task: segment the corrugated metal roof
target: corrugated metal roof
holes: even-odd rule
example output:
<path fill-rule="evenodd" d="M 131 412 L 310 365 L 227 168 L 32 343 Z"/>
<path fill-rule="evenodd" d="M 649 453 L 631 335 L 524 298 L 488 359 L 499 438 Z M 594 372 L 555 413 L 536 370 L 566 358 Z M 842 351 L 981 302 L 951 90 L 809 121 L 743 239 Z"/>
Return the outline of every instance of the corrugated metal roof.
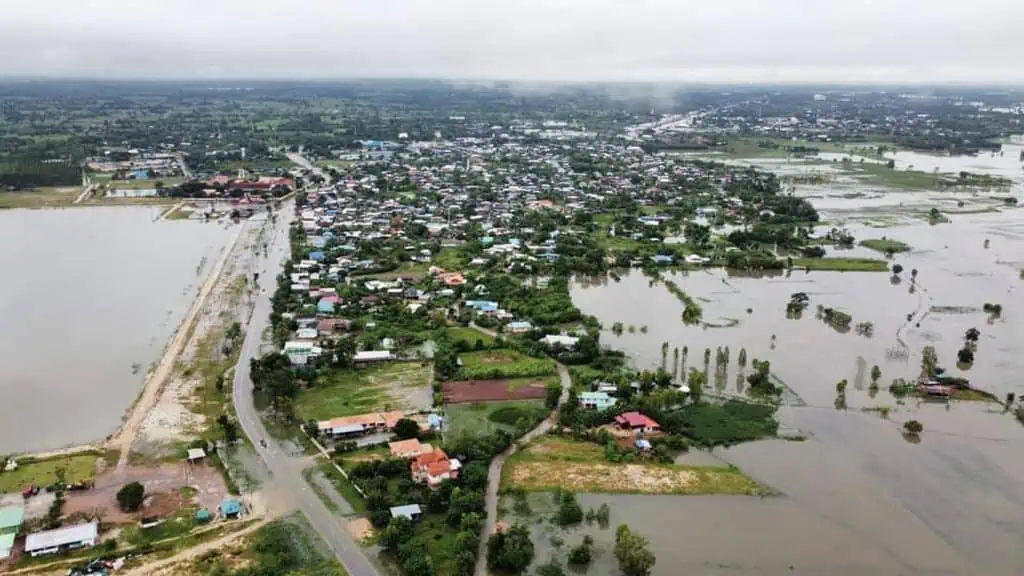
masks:
<path fill-rule="evenodd" d="M 390 510 L 392 517 L 405 517 L 413 520 L 413 515 L 419 515 L 423 512 L 418 504 L 411 504 L 402 506 L 392 507 Z"/>
<path fill-rule="evenodd" d="M 14 546 L 16 535 L 15 533 L 10 533 L 8 534 L 0 534 L 0 560 L 8 558 Z"/>
<path fill-rule="evenodd" d="M 30 552 L 98 539 L 98 521 L 84 524 L 31 534 L 26 538 L 25 551 Z"/>

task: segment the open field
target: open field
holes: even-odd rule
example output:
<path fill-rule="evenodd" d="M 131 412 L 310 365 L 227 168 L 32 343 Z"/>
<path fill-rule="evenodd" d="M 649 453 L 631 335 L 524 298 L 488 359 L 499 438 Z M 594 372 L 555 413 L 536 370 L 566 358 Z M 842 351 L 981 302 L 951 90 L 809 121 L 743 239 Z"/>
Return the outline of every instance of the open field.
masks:
<path fill-rule="evenodd" d="M 453 437 L 468 436 L 482 436 L 498 430 L 513 431 L 515 422 L 520 418 L 525 418 L 531 422 L 541 420 L 548 412 L 542 400 L 522 400 L 518 401 L 495 402 L 454 405 L 447 407 L 447 423 L 446 434 Z"/>
<path fill-rule="evenodd" d="M 887 272 L 889 268 L 889 264 L 883 260 L 856 258 L 835 258 L 828 257 L 824 258 L 793 258 L 793 268 L 801 268 L 809 270 L 830 271 Z"/>
<path fill-rule="evenodd" d="M 869 239 L 861 241 L 860 245 L 882 253 L 897 253 L 910 251 L 911 247 L 907 244 L 893 239 L 881 238 L 883 239 Z"/>
<path fill-rule="evenodd" d="M 414 278 L 418 280 L 426 276 L 429 266 L 429 264 L 408 262 L 403 262 L 399 267 L 392 271 L 361 275 L 352 275 L 353 281 L 377 280 L 386 281 L 394 280 L 400 277 L 405 278 Z"/>
<path fill-rule="evenodd" d="M 495 339 L 491 336 L 473 328 L 463 327 L 451 327 L 444 330 L 452 342 L 464 341 L 471 346 L 474 346 L 477 340 L 481 340 L 486 347 L 492 345 Z"/>
<path fill-rule="evenodd" d="M 0 190 L 0 209 L 19 208 L 50 208 L 70 206 L 81 192 L 81 187 L 41 187 L 29 190 L 8 192 Z"/>
<path fill-rule="evenodd" d="M 602 447 L 595 444 L 579 442 L 560 438 L 546 437 L 507 459 L 502 480 L 503 486 L 531 491 L 549 491 L 560 489 L 578 492 L 607 493 L 680 494 L 725 494 L 764 495 L 766 490 L 734 468 L 690 466 L 642 462 L 628 463 L 611 463 L 604 460 Z"/>
<path fill-rule="evenodd" d="M 320 420 L 365 413 L 375 410 L 407 408 L 408 398 L 403 396 L 403 392 L 413 392 L 425 389 L 429 398 L 430 366 L 423 366 L 418 363 L 403 363 L 397 362 L 356 371 L 332 372 L 319 378 L 313 386 L 300 392 L 294 403 L 295 414 L 303 420 L 310 419 Z"/>
<path fill-rule="evenodd" d="M 6 472 L 0 472 L 0 493 L 18 492 L 27 485 L 33 485 L 43 488 L 52 484 L 57 480 L 56 471 L 63 468 L 65 476 L 65 481 L 70 484 L 95 478 L 97 461 L 101 458 L 97 454 L 89 453 L 83 453 L 32 462 L 28 461 L 20 462 L 17 470 Z"/>
<path fill-rule="evenodd" d="M 465 379 L 491 379 L 531 377 L 553 375 L 556 371 L 556 366 L 553 360 L 545 358 L 534 358 L 512 350 L 503 349 L 464 353 L 460 357 L 462 362 L 461 377 Z"/>
<path fill-rule="evenodd" d="M 540 379 L 523 378 L 521 379 L 495 380 L 481 380 L 446 382 L 442 386 L 443 395 L 446 403 L 456 404 L 461 403 L 535 399 L 543 399 L 546 394 L 546 385 L 544 380 Z"/>
<path fill-rule="evenodd" d="M 594 221 L 597 227 L 594 237 L 595 241 L 602 247 L 610 251 L 629 251 L 636 250 L 644 244 L 629 237 L 610 236 L 610 227 L 613 221 L 613 216 L 609 214 L 605 214 L 595 217 Z"/>

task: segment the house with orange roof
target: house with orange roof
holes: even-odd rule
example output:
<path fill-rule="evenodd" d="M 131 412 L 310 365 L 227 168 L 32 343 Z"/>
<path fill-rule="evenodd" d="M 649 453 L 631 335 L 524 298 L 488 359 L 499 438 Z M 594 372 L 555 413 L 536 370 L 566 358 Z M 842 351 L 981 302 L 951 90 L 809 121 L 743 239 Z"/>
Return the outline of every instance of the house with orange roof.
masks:
<path fill-rule="evenodd" d="M 408 439 L 388 443 L 391 456 L 395 458 L 406 459 L 416 458 L 422 455 L 428 454 L 434 451 L 432 445 L 420 443 L 418 439 Z"/>
<path fill-rule="evenodd" d="M 360 436 L 373 433 L 386 432 L 393 430 L 398 421 L 406 416 L 402 411 L 392 411 L 388 412 L 376 412 L 332 419 L 318 422 L 318 429 L 320 433 L 333 438 Z"/>
<path fill-rule="evenodd" d="M 418 456 L 411 464 L 412 477 L 415 482 L 425 483 L 431 488 L 436 488 L 445 480 L 452 480 L 457 479 L 461 463 L 456 459 L 449 459 L 446 453 L 441 449 L 436 449 L 429 453 Z"/>

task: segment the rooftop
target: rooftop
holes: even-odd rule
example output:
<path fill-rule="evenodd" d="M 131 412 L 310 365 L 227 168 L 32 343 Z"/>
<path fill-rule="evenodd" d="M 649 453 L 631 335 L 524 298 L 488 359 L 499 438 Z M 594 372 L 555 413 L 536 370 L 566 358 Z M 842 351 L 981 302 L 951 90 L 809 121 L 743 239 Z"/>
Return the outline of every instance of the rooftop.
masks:
<path fill-rule="evenodd" d="M 74 544 L 97 539 L 98 535 L 98 522 L 93 522 L 30 534 L 26 539 L 25 551 L 30 552 Z"/>
<path fill-rule="evenodd" d="M 0 508 L 0 532 L 13 528 L 16 529 L 23 523 L 24 517 L 24 508 L 20 506 L 9 506 L 7 507 Z"/>

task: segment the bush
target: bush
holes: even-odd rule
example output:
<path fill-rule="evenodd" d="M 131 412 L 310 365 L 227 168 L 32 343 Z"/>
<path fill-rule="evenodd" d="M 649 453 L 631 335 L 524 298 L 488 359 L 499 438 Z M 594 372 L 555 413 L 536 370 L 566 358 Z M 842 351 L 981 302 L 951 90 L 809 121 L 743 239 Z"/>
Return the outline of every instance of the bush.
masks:
<path fill-rule="evenodd" d="M 587 542 L 583 542 L 569 551 L 568 562 L 573 565 L 580 566 L 584 566 L 589 565 L 592 560 L 592 551 L 591 547 Z"/>
<path fill-rule="evenodd" d="M 420 427 L 418 423 L 413 420 L 405 418 L 401 418 L 395 425 L 394 430 L 395 435 L 401 440 L 416 438 L 418 438 L 420 433 Z"/>
<path fill-rule="evenodd" d="M 558 513 L 557 518 L 558 524 L 563 527 L 581 522 L 584 518 L 584 514 L 575 496 L 572 492 L 562 492 L 560 496 Z"/>
<path fill-rule="evenodd" d="M 505 571 L 513 573 L 521 573 L 530 565 L 534 556 L 534 546 L 530 537 L 529 530 L 523 525 L 517 524 L 505 532 L 496 532 L 489 537 L 487 544 L 487 565 L 493 571 Z"/>
<path fill-rule="evenodd" d="M 116 499 L 121 509 L 127 512 L 133 512 L 138 510 L 141 506 L 145 498 L 145 490 L 142 484 L 138 482 L 132 482 L 123 486 L 116 494 Z"/>
<path fill-rule="evenodd" d="M 515 426 L 520 419 L 529 419 L 532 415 L 530 411 L 520 406 L 505 406 L 495 410 L 488 415 L 488 420 L 495 423 L 511 426 Z"/>

